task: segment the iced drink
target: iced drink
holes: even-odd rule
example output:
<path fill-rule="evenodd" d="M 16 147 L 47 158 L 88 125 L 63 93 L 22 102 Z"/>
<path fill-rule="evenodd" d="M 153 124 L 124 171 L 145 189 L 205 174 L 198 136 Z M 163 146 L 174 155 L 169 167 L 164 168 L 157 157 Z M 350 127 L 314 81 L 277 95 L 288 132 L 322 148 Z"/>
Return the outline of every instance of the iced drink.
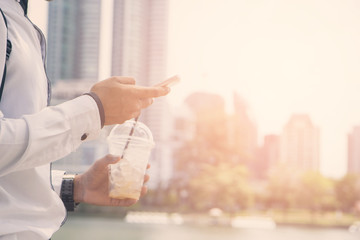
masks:
<path fill-rule="evenodd" d="M 150 157 L 151 151 L 154 146 L 153 138 L 150 130 L 141 122 L 127 121 L 123 124 L 115 126 L 108 137 L 109 153 L 116 156 L 121 156 L 123 157 L 118 163 L 109 165 L 109 195 L 111 198 L 122 199 L 129 198 L 138 200 L 139 199 L 149 157 Z"/>

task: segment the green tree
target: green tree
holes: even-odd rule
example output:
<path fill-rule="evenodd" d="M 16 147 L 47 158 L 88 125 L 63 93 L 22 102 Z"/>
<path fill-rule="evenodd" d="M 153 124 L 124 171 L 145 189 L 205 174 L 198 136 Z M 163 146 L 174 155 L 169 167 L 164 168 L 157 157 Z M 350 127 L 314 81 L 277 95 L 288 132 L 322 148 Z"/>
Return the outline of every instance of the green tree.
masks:
<path fill-rule="evenodd" d="M 216 165 L 204 164 L 200 173 L 190 180 L 189 189 L 189 193 L 195 202 L 194 206 L 199 210 L 207 210 L 215 207 L 220 208 L 229 212 L 235 212 L 239 210 L 248 207 L 251 202 L 251 193 L 248 182 L 248 172 L 245 166 L 226 163 L 220 163 Z"/>
<path fill-rule="evenodd" d="M 188 106 L 192 111 L 194 118 L 193 122 L 194 128 L 193 138 L 183 143 L 175 155 L 176 160 L 175 167 L 176 176 L 172 185 L 176 188 L 182 202 L 194 209 L 204 210 L 213 207 L 222 207 L 232 211 L 237 208 L 243 207 L 247 205 L 249 200 L 248 193 L 246 189 L 247 181 L 247 174 L 244 166 L 238 161 L 239 157 L 233 155 L 245 155 L 245 153 L 234 151 L 234 147 L 229 145 L 229 135 L 232 130 L 229 126 L 229 116 L 225 113 L 224 100 L 220 97 L 213 94 L 198 93 L 191 96 L 187 99 Z"/>
<path fill-rule="evenodd" d="M 347 174 L 342 178 L 338 181 L 336 182 L 335 189 L 336 198 L 338 202 L 340 209 L 347 212 L 351 211 L 354 207 L 357 201 L 360 201 L 360 177 L 357 175 L 351 174 Z"/>
<path fill-rule="evenodd" d="M 216 164 L 230 159 L 229 154 L 227 140 L 227 130 L 226 126 L 227 118 L 224 107 L 223 99 L 217 95 L 207 94 L 198 94 L 191 95 L 187 101 L 194 114 L 194 137 L 188 141 L 184 142 L 182 146 L 178 150 L 175 155 L 176 160 L 176 170 L 182 174 L 182 180 L 187 180 L 198 173 L 202 164 Z"/>
<path fill-rule="evenodd" d="M 310 210 L 313 212 L 334 208 L 335 203 L 333 182 L 329 179 L 325 177 L 318 172 L 314 171 L 309 171 L 302 174 L 296 191 L 296 202 L 298 207 Z"/>
<path fill-rule="evenodd" d="M 281 209 L 285 211 L 292 207 L 295 203 L 296 197 L 295 193 L 298 182 L 298 174 L 291 169 L 285 166 L 276 166 L 270 173 L 268 182 L 266 190 L 266 202 L 269 207 Z"/>

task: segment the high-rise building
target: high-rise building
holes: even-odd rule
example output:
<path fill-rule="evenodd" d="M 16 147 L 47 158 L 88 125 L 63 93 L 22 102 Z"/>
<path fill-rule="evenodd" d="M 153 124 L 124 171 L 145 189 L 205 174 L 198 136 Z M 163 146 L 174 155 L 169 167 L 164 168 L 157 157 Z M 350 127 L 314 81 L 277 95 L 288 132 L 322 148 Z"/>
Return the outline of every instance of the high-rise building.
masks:
<path fill-rule="evenodd" d="M 267 135 L 264 137 L 264 141 L 262 146 L 259 150 L 258 158 L 256 162 L 255 171 L 257 177 L 262 178 L 266 178 L 268 174 L 271 169 L 277 167 L 278 164 L 280 159 L 280 138 L 278 135 L 272 134 L 271 135 Z"/>
<path fill-rule="evenodd" d="M 230 146 L 234 146 L 237 150 L 240 155 L 242 162 L 250 164 L 255 160 L 257 149 L 257 127 L 255 121 L 251 115 L 249 109 L 245 100 L 238 94 L 234 93 L 233 97 L 234 109 L 234 113 L 230 119 L 229 130 L 229 142 Z"/>
<path fill-rule="evenodd" d="M 114 0 L 113 28 L 112 75 L 131 76 L 135 78 L 138 85 L 151 86 L 165 79 L 166 75 L 168 22 L 168 9 L 169 5 L 168 0 Z M 152 131 L 156 145 L 151 158 L 152 166 L 150 170 L 153 171 L 150 185 L 159 185 L 166 186 L 168 181 L 171 177 L 172 162 L 172 150 L 169 144 L 169 138 L 171 134 L 171 123 L 166 98 L 160 98 L 155 100 L 152 106 L 141 113 L 140 120 L 146 124 Z"/>
<path fill-rule="evenodd" d="M 285 126 L 281 138 L 281 150 L 280 154 L 281 162 L 295 169 L 302 171 L 312 170 L 313 171 L 319 171 L 319 129 L 312 122 L 309 116 L 305 114 L 294 114 Z"/>
<path fill-rule="evenodd" d="M 264 156 L 266 160 L 267 165 L 269 168 L 278 164 L 280 155 L 280 137 L 277 135 L 271 134 L 273 135 L 267 135 L 264 137 L 264 141 L 263 146 Z"/>
<path fill-rule="evenodd" d="M 49 78 L 54 82 L 61 79 L 94 79 L 94 82 L 98 80 L 99 56 L 101 1 L 99 0 L 60 0 L 50 2 L 49 6 L 48 25 L 48 44 L 47 71 Z"/>
<path fill-rule="evenodd" d="M 101 0 L 57 0 L 49 3 L 48 22 L 48 36 L 47 73 L 52 82 L 55 83 L 53 87 L 53 93 L 52 104 L 56 104 L 73 98 L 80 95 L 88 90 L 98 80 L 100 37 L 100 28 Z M 86 169 L 97 159 L 106 155 L 106 147 L 101 140 L 84 143 L 77 151 L 56 162 L 53 167 L 65 170 L 69 172 L 82 172 Z"/>
<path fill-rule="evenodd" d="M 360 126 L 355 126 L 352 130 L 352 132 L 348 134 L 348 170 L 347 168 L 348 173 L 353 173 L 360 174 Z"/>

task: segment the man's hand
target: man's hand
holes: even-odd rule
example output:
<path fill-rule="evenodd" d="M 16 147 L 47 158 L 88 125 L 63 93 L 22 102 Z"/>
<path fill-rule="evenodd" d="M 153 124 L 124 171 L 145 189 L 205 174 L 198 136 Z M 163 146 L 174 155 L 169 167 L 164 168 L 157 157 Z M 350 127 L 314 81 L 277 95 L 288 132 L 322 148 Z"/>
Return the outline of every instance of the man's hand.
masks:
<path fill-rule="evenodd" d="M 120 124 L 127 120 L 137 117 L 140 113 L 141 109 L 145 108 L 152 104 L 154 98 L 166 95 L 171 90 L 167 87 L 144 87 L 135 85 L 135 79 L 128 77 L 112 77 L 97 83 L 91 88 L 91 92 L 94 92 L 100 99 L 104 109 L 105 115 L 105 125 Z"/>
<path fill-rule="evenodd" d="M 84 173 L 76 176 L 74 182 L 74 202 L 82 202 L 95 205 L 108 206 L 129 206 L 135 204 L 137 201 L 133 199 L 114 199 L 109 197 L 109 190 L 108 165 L 116 163 L 122 159 L 111 155 L 108 155 L 103 158 L 98 160 Z M 147 193 L 147 189 L 144 185 L 141 192 L 141 196 Z M 149 180 L 149 176 L 145 175 L 144 180 L 144 184 Z M 148 164 L 148 168 L 150 167 Z"/>

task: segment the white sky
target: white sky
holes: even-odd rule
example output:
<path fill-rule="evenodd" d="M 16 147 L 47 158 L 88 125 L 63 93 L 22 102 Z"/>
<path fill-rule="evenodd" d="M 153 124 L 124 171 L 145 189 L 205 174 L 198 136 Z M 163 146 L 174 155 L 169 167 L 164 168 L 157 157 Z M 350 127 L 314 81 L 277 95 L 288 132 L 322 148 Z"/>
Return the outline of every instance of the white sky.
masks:
<path fill-rule="evenodd" d="M 314 123 L 320 127 L 321 135 L 321 169 L 326 175 L 340 176 L 346 172 L 347 146 L 347 134 L 353 126 L 360 123 L 359 95 L 360 82 L 360 2 L 356 0 L 227 0 L 170 0 L 169 43 L 169 76 L 177 73 L 182 76 L 182 83 L 176 86 L 169 97 L 172 105 L 180 105 L 186 96 L 196 90 L 218 93 L 230 101 L 233 90 L 239 92 L 247 101 L 259 128 L 260 139 L 265 134 L 279 134 L 292 113 L 308 113 Z M 30 16 L 42 29 L 46 30 L 46 9 L 47 3 L 43 0 L 30 0 Z M 104 5 L 111 0 L 103 0 Z"/>

